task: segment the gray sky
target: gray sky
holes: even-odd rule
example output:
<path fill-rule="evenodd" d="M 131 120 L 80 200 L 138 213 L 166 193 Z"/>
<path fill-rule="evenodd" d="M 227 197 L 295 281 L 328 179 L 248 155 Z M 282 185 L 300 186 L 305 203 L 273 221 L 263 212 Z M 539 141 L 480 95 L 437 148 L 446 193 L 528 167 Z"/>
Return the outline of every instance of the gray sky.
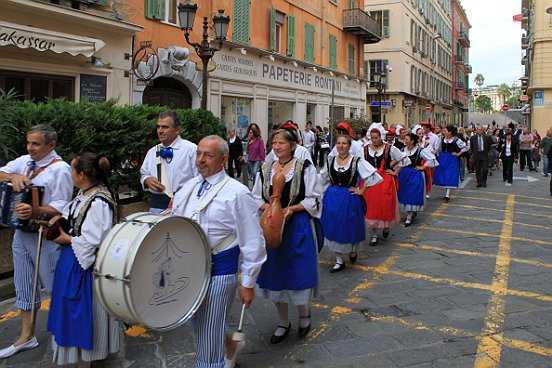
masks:
<path fill-rule="evenodd" d="M 470 87 L 475 87 L 474 78 L 478 73 L 482 73 L 485 79 L 484 86 L 505 83 L 509 85 L 515 80 L 519 79 L 522 75 L 521 54 L 521 37 L 522 33 L 521 22 L 513 22 L 513 15 L 521 13 L 521 1 L 517 0 L 461 0 L 469 21 L 472 27 L 469 32 L 471 46 L 469 50 L 469 62 L 474 72 L 470 76 Z"/>

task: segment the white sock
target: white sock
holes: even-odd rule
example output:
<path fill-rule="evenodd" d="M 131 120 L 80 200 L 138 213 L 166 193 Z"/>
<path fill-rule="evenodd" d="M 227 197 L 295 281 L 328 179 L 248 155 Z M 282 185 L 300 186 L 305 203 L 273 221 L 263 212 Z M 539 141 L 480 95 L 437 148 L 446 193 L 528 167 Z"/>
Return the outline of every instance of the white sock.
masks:
<path fill-rule="evenodd" d="M 344 262 L 342 256 L 340 254 L 336 253 L 336 264 L 343 264 Z M 338 268 L 336 267 L 334 266 L 334 268 Z"/>
<path fill-rule="evenodd" d="M 445 197 L 450 197 L 450 188 L 447 188 L 446 190 Z"/>
<path fill-rule="evenodd" d="M 288 304 L 286 303 L 276 303 L 275 302 L 278 313 L 279 322 L 279 326 L 285 326 L 285 327 L 289 326 L 289 321 Z M 275 332 L 274 335 L 278 336 L 282 336 L 285 334 L 286 330 L 282 327 L 278 327 Z"/>

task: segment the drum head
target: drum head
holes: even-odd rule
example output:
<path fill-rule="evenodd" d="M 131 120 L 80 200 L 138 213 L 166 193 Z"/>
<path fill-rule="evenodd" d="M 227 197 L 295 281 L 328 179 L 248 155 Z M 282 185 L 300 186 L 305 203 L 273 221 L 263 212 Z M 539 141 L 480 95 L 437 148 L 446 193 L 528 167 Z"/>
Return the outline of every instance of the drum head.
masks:
<path fill-rule="evenodd" d="M 159 330 L 166 330 L 178 327 L 189 319 L 195 312 L 201 303 L 207 291 L 210 279 L 211 265 L 210 250 L 206 237 L 198 224 L 187 218 L 176 216 L 171 216 L 155 222 L 144 238 L 135 256 L 130 274 L 132 303 L 138 316 L 146 326 Z"/>

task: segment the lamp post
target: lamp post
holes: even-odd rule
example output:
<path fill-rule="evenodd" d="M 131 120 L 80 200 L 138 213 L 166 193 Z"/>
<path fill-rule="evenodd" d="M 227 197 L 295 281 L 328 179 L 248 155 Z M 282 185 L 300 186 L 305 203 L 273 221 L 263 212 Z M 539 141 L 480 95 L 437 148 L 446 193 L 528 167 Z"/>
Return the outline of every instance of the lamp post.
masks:
<path fill-rule="evenodd" d="M 195 51 L 202 61 L 203 69 L 203 80 L 202 93 L 201 108 L 207 110 L 208 68 L 208 64 L 214 53 L 220 50 L 226 37 L 229 25 L 230 17 L 225 15 L 223 9 L 218 10 L 219 13 L 213 17 L 213 22 L 216 36 L 215 39 L 218 43 L 218 47 L 212 47 L 208 39 L 208 17 L 203 17 L 203 30 L 202 41 L 198 43 L 190 41 L 189 37 L 192 30 L 195 17 L 198 8 L 197 4 L 192 3 L 190 0 L 186 0 L 186 2 L 178 4 L 178 12 L 181 30 L 184 30 L 184 35 L 187 42 L 190 46 L 194 47 Z"/>
<path fill-rule="evenodd" d="M 379 73 L 375 73 L 373 77 L 373 81 L 378 92 L 379 108 L 379 122 L 383 124 L 382 117 L 382 98 L 385 93 L 385 91 L 387 83 L 387 71 L 385 67 L 383 67 L 380 71 Z"/>

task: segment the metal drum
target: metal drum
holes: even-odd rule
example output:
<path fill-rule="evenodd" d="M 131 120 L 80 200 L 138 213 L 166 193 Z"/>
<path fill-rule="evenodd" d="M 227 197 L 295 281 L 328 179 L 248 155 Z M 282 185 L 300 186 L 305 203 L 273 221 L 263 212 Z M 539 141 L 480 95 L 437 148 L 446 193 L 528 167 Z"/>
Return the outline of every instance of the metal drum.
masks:
<path fill-rule="evenodd" d="M 190 219 L 178 216 L 161 216 L 148 213 L 136 213 L 112 228 L 102 243 L 98 253 L 94 269 L 94 289 L 99 300 L 108 313 L 130 324 L 141 324 L 149 328 L 161 331 L 173 329 L 183 324 L 197 311 L 207 292 L 211 275 L 211 253 L 206 236 L 198 224 Z"/>

